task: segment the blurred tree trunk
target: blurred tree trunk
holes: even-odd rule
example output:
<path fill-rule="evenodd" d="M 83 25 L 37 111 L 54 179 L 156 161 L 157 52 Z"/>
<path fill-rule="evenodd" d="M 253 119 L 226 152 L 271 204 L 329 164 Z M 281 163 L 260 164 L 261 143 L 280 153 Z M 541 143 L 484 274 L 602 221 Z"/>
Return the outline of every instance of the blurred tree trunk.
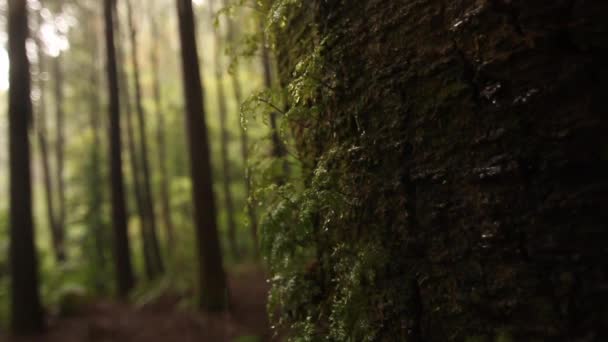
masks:
<path fill-rule="evenodd" d="M 106 269 L 105 246 L 104 238 L 103 203 L 104 196 L 103 187 L 106 182 L 99 167 L 103 162 L 103 158 L 101 148 L 102 143 L 101 134 L 101 127 L 100 116 L 102 112 L 99 90 L 101 88 L 99 55 L 101 51 L 98 41 L 102 41 L 102 39 L 98 39 L 92 46 L 91 60 L 94 67 L 91 71 L 91 80 L 89 92 L 90 116 L 90 123 L 93 134 L 93 144 L 91 148 L 90 183 L 92 186 L 90 190 L 90 198 L 88 219 L 94 241 L 95 253 L 96 258 L 95 263 L 96 267 L 95 274 L 95 286 L 98 291 L 102 292 L 107 288 L 103 278 Z M 98 19 L 96 16 L 92 21 L 92 26 L 91 30 L 95 35 L 96 38 L 101 38 L 101 32 Z"/>
<path fill-rule="evenodd" d="M 221 311 L 226 309 L 228 305 L 228 295 L 216 220 L 217 215 L 212 181 L 208 134 L 206 125 L 203 98 L 203 93 L 198 58 L 192 2 L 188 0 L 176 0 L 178 13 L 182 64 L 186 109 L 186 124 L 191 164 L 191 172 L 194 208 L 194 217 L 197 236 L 197 242 L 199 257 L 199 267 L 200 305 L 202 309 L 213 311 Z"/>
<path fill-rule="evenodd" d="M 59 237 L 55 215 L 53 199 L 53 189 L 50 164 L 50 153 L 47 140 L 48 138 L 46 114 L 46 91 L 45 82 L 43 74 L 44 70 L 45 55 L 43 51 L 43 46 L 40 37 L 37 35 L 34 40 L 36 44 L 38 55 L 38 63 L 37 78 L 39 95 L 38 106 L 37 110 L 38 114 L 36 122 L 36 133 L 40 150 L 40 158 L 42 169 L 43 183 L 45 195 L 45 202 L 47 213 L 47 219 L 51 237 L 54 256 L 57 262 L 63 261 L 62 254 L 63 254 L 60 248 Z M 41 27 L 42 19 L 41 15 L 38 15 L 38 29 Z"/>
<path fill-rule="evenodd" d="M 248 163 L 249 159 L 249 139 L 246 126 L 246 122 L 241 122 L 240 131 L 241 157 L 243 161 L 245 176 L 245 182 L 246 202 L 248 218 L 253 241 L 254 255 L 256 259 L 259 257 L 258 240 L 258 226 L 254 203 L 251 192 L 251 176 Z M 235 68 L 231 74 L 231 81 L 238 113 L 240 117 L 240 107 L 243 101 L 242 89 L 239 77 L 239 66 L 235 64 Z M 234 24 L 232 19 L 227 20 L 227 40 L 232 44 L 237 44 L 237 43 L 234 31 Z M 227 0 L 224 0 L 223 4 L 227 8 L 229 4 Z"/>
<path fill-rule="evenodd" d="M 40 301 L 38 273 L 38 263 L 34 241 L 34 230 L 32 212 L 32 200 L 29 135 L 28 129 L 32 115 L 32 104 L 30 96 L 30 67 L 26 51 L 26 41 L 28 37 L 28 23 L 26 1 L 18 0 L 9 0 L 8 5 L 8 49 L 10 64 L 9 78 L 10 84 L 9 96 L 10 196 L 10 255 L 11 277 L 11 327 L 13 332 L 19 334 L 38 332 L 43 329 L 43 313 Z"/>
<path fill-rule="evenodd" d="M 165 133 L 165 124 L 162 106 L 162 100 L 160 78 L 159 53 L 158 42 L 160 39 L 160 34 L 156 20 L 154 15 L 149 15 L 152 34 L 151 64 L 153 69 L 153 93 L 155 106 L 157 117 L 157 132 L 156 132 L 159 161 L 160 177 L 160 186 L 161 204 L 167 237 L 167 246 L 170 259 L 174 259 L 175 243 L 174 228 L 171 211 L 171 200 L 169 186 L 169 178 L 167 166 L 166 144 Z"/>
<path fill-rule="evenodd" d="M 214 4 L 214 0 L 209 0 L 209 8 L 211 15 L 210 21 L 214 34 L 214 50 L 215 74 L 217 91 L 218 107 L 218 114 L 220 125 L 221 144 L 220 142 L 221 152 L 222 169 L 223 173 L 222 182 L 227 220 L 228 241 L 232 255 L 235 259 L 239 259 L 239 252 L 236 237 L 236 226 L 234 217 L 235 213 L 232 193 L 230 187 L 232 182 L 231 177 L 231 171 L 228 153 L 229 142 L 230 138 L 227 129 L 227 110 L 226 95 L 224 90 L 223 79 L 222 50 L 222 40 L 220 28 L 215 26 L 213 22 L 215 11 Z"/>
<path fill-rule="evenodd" d="M 150 172 L 147 147 L 145 115 L 142 100 L 138 54 L 137 29 L 135 25 L 131 0 L 125 0 L 127 7 L 127 12 L 130 35 L 132 64 L 134 75 L 134 85 L 137 118 L 138 116 L 142 175 L 142 190 L 144 210 L 144 214 L 149 225 L 149 229 L 146 234 L 150 249 L 150 253 L 153 270 L 152 276 L 156 277 L 160 275 L 164 272 L 164 267 L 160 252 L 157 235 L 156 222 L 150 182 Z"/>
<path fill-rule="evenodd" d="M 120 126 L 120 107 L 118 81 L 115 45 L 114 38 L 114 26 L 115 0 L 104 0 L 105 38 L 106 42 L 108 86 L 110 105 L 109 109 L 110 125 L 111 186 L 112 192 L 112 219 L 114 230 L 115 268 L 119 295 L 125 298 L 134 285 L 134 280 L 130 253 L 125 200 L 122 166 Z"/>
<path fill-rule="evenodd" d="M 126 120 L 124 120 L 126 127 L 127 149 L 129 153 L 129 161 L 130 165 L 134 200 L 140 225 L 140 234 L 142 253 L 146 276 L 149 280 L 155 277 L 152 254 L 148 237 L 149 223 L 145 214 L 143 195 L 140 176 L 140 167 L 135 140 L 135 131 L 134 126 L 128 75 L 125 69 L 124 65 L 126 61 L 126 57 L 121 39 L 117 45 L 117 54 L 120 91 L 126 116 Z M 116 13 L 115 26 L 119 39 L 124 38 L 122 34 L 118 13 Z"/>
<path fill-rule="evenodd" d="M 244 179 L 245 183 L 246 201 L 247 211 L 252 238 L 254 242 L 254 256 L 257 260 L 259 256 L 259 250 L 257 245 L 258 239 L 258 229 L 257 218 L 255 210 L 254 202 L 252 198 L 251 187 L 251 177 L 248 163 L 249 159 L 249 140 L 245 122 L 241 122 L 240 129 L 241 157 L 243 161 L 245 175 Z M 232 71 L 230 77 L 237 107 L 237 112 L 240 117 L 240 107 L 243 101 L 242 89 L 239 77 L 239 67 L 237 63 Z M 227 19 L 227 41 L 231 44 L 237 44 L 237 43 L 234 31 L 234 23 L 232 19 Z M 223 0 L 223 6 L 228 8 L 229 4 L 228 0 Z"/>
<path fill-rule="evenodd" d="M 59 262 L 64 262 L 66 258 L 65 249 L 65 233 L 66 209 L 65 182 L 64 178 L 65 146 L 64 119 L 65 115 L 64 108 L 64 97 L 63 88 L 64 84 L 63 77 L 63 73 L 61 63 L 61 53 L 53 61 L 53 75 L 55 83 L 55 88 L 56 122 L 56 177 L 58 196 L 58 202 L 57 211 L 55 216 L 56 222 L 53 226 L 55 227 L 54 231 L 53 244 L 57 254 L 57 258 Z"/>

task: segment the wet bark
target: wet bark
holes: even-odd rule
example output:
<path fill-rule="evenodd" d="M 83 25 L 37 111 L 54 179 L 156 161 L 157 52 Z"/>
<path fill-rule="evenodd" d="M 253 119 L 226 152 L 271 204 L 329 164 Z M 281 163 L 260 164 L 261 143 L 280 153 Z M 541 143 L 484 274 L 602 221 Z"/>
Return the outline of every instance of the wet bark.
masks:
<path fill-rule="evenodd" d="M 12 0 L 8 2 L 9 13 L 8 18 L 8 50 L 10 62 L 9 79 L 10 83 L 9 98 L 9 136 L 10 174 L 10 256 L 11 278 L 11 330 L 17 334 L 24 334 L 42 331 L 44 325 L 39 291 L 38 262 L 34 240 L 34 228 L 32 210 L 32 199 L 30 157 L 29 126 L 32 115 L 32 104 L 30 96 L 30 67 L 26 52 L 26 41 L 29 35 L 26 1 Z"/>
<path fill-rule="evenodd" d="M 187 0 L 176 0 L 178 13 L 182 66 L 186 107 L 186 125 L 191 167 L 191 173 L 193 188 L 194 218 L 197 236 L 199 269 L 200 305 L 202 309 L 212 311 L 221 311 L 226 309 L 228 305 L 228 295 L 216 220 L 217 213 L 213 188 L 208 135 L 204 112 L 203 94 L 198 57 L 192 1 Z"/>

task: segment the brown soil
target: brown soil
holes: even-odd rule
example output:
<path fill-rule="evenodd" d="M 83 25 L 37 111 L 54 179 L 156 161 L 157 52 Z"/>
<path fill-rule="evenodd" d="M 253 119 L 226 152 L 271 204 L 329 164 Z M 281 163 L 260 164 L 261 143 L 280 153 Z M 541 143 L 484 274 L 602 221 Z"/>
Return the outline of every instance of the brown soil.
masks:
<path fill-rule="evenodd" d="M 24 338 L 12 338 L 0 336 L 0 341 L 13 342 L 123 342 L 190 341 L 203 342 L 240 341 L 247 342 L 272 340 L 266 312 L 266 300 L 268 288 L 262 271 L 249 271 L 229 276 L 232 308 L 229 313 L 212 315 L 180 310 L 174 305 L 177 301 L 165 296 L 153 304 L 140 308 L 127 304 L 102 299 L 92 304 L 76 317 L 61 319 L 49 324 L 47 334 Z"/>

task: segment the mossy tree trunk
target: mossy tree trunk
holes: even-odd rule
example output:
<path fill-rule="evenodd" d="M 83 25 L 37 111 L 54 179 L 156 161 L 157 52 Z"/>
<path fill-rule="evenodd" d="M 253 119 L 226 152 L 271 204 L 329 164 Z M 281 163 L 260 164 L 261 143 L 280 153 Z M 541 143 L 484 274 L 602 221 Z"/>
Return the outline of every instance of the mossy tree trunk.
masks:
<path fill-rule="evenodd" d="M 605 133 L 608 128 L 604 95 L 608 90 L 607 4 L 602 1 L 395 1 L 366 0 L 354 2 L 312 1 L 290 8 L 287 29 L 277 29 L 278 57 L 283 85 L 302 75 L 296 66 L 313 51 L 316 64 L 309 69 L 318 87 L 307 103 L 292 99 L 290 105 L 319 110 L 317 115 L 293 124 L 298 149 L 307 164 L 334 177 L 327 190 L 347 196 L 343 209 L 318 212 L 325 227 L 321 232 L 325 253 L 321 262 L 333 265 L 329 287 L 299 308 L 315 308 L 295 320 L 313 316 L 317 334 L 336 338 L 372 336 L 374 340 L 452 341 L 510 339 L 516 341 L 539 340 L 605 340 L 608 336 L 606 327 L 608 270 L 605 242 L 608 234 L 606 173 L 608 169 Z M 367 272 L 355 273 L 358 264 Z"/>

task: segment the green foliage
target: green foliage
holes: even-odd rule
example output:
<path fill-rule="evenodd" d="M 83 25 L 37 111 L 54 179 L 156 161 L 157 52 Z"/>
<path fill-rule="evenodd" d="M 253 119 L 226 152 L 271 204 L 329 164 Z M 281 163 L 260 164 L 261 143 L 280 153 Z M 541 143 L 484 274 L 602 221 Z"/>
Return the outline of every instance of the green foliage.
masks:
<path fill-rule="evenodd" d="M 416 265 L 409 265 L 401 256 L 402 241 L 395 230 L 407 223 L 408 211 L 397 212 L 392 203 L 394 193 L 402 189 L 403 166 L 398 157 L 385 159 L 386 164 L 380 165 L 378 155 L 403 155 L 400 128 L 393 119 L 370 123 L 362 99 L 340 102 L 346 92 L 336 75 L 334 58 L 339 60 L 340 50 L 336 48 L 338 33 L 319 31 L 313 22 L 304 20 L 311 9 L 300 1 L 283 0 L 265 7 L 268 33 L 281 45 L 277 54 L 285 58 L 278 63 L 290 66 L 289 70 L 281 70 L 281 80 L 285 87 L 253 95 L 242 107 L 244 118 L 264 117 L 277 108 L 289 108 L 281 117 L 281 135 L 291 153 L 287 159 L 296 171 L 283 175 L 276 165 L 282 162 L 262 155 L 256 170 L 256 197 L 266 209 L 262 219 L 262 248 L 272 274 L 269 311 L 275 324 L 289 332 L 291 341 L 375 341 L 403 334 L 403 317 L 410 311 L 415 311 L 417 288 L 414 281 Z M 299 32 L 302 26 L 307 30 L 308 41 L 291 41 L 292 30 Z M 412 274 L 402 274 L 402 269 L 410 269 Z"/>

